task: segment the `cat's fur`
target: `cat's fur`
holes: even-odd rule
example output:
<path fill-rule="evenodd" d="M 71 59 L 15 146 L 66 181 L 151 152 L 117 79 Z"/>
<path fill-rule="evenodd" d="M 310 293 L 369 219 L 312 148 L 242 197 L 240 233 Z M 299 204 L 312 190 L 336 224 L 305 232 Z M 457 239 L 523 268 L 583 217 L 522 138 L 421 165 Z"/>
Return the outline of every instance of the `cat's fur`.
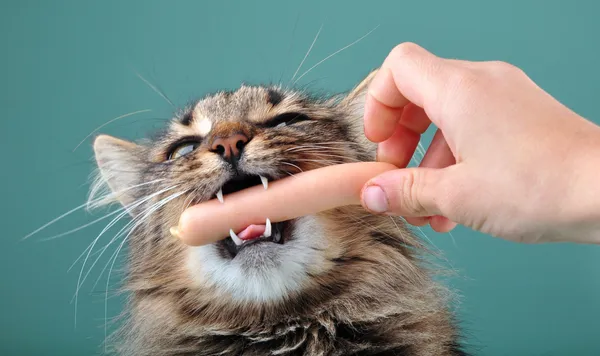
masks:
<path fill-rule="evenodd" d="M 177 224 L 178 216 L 188 204 L 213 199 L 215 193 L 233 173 L 231 166 L 209 148 L 209 144 L 215 137 L 241 131 L 251 138 L 243 152 L 238 169 L 279 179 L 298 172 L 327 165 L 375 159 L 376 146 L 365 139 L 362 129 L 363 102 L 371 75 L 349 94 L 326 99 L 315 99 L 301 92 L 276 87 L 244 86 L 234 92 L 221 92 L 205 98 L 183 110 L 159 138 L 136 144 L 105 136 L 96 138 L 95 151 L 101 174 L 100 182 L 108 184 L 120 202 L 131 207 L 131 215 L 139 220 L 128 241 L 130 247 L 127 288 L 131 293 L 126 323 L 118 334 L 117 352 L 122 355 L 462 355 L 457 331 L 442 288 L 432 281 L 419 256 L 425 249 L 400 219 L 368 214 L 359 206 L 346 207 L 297 219 L 290 225 L 285 244 L 263 243 L 232 258 L 222 243 L 189 248 L 169 234 L 169 228 Z M 186 156 L 168 161 L 169 146 L 187 136 L 201 140 L 199 147 Z M 264 127 L 264 123 L 276 116 L 286 112 L 302 113 L 311 119 L 282 127 Z M 176 193 L 182 194 L 149 213 L 149 206 Z M 135 201 L 172 186 L 177 186 L 136 206 Z M 157 179 L 161 181 L 127 189 Z M 294 204 L 292 196 L 286 204 Z"/>

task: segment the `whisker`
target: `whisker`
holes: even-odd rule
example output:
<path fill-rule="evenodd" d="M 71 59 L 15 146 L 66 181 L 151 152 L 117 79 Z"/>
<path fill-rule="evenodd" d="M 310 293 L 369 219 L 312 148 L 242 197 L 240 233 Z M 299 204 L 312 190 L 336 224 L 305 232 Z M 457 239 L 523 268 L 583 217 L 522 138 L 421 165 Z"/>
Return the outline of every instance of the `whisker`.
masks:
<path fill-rule="evenodd" d="M 127 211 L 122 213 L 105 227 L 94 241 L 92 242 L 91 246 L 92 250 L 99 237 L 101 236 L 114 225 L 117 221 L 128 213 L 136 207 L 158 195 L 170 189 L 166 189 L 162 191 L 155 193 L 135 203 L 135 205 L 130 206 Z M 117 236 L 115 238 L 118 236 L 136 221 L 143 212 L 141 214 L 133 219 L 117 232 Z M 90 271 L 87 272 L 81 283 L 77 282 L 80 288 L 86 278 L 89 274 L 91 270 L 102 254 L 105 249 L 101 251 L 100 255 L 94 262 L 90 268 Z M 90 250 L 82 267 L 82 271 L 90 254 L 91 250 Z M 171 189 L 175 188 L 177 186 L 171 187 Z M 109 244 L 113 242 L 114 237 Z"/>
<path fill-rule="evenodd" d="M 345 151 L 348 149 L 345 147 L 325 146 L 299 146 L 291 148 L 285 150 L 284 152 L 300 152 L 305 151 L 324 150 L 330 150 Z"/>
<path fill-rule="evenodd" d="M 68 235 L 74 233 L 94 224 L 116 214 L 123 210 L 125 208 L 121 208 L 119 209 L 114 211 L 90 222 L 78 227 L 68 231 L 42 239 L 39 240 L 41 241 L 48 241 Z"/>
<path fill-rule="evenodd" d="M 322 23 L 318 31 L 309 48 L 307 52 L 290 80 L 290 82 L 293 81 L 296 76 L 298 72 L 301 68 L 303 64 L 309 55 L 320 34 L 323 27 L 323 25 Z"/>
<path fill-rule="evenodd" d="M 127 241 L 127 238 L 124 238 L 120 245 L 118 247 L 115 254 L 109 270 L 106 285 L 105 297 L 104 308 L 104 316 L 105 320 L 104 331 L 105 346 L 104 347 L 105 353 L 106 351 L 107 329 L 107 324 L 108 316 L 107 318 L 108 310 L 108 293 L 110 281 L 110 277 L 115 263 L 118 257 L 119 253 L 124 245 L 125 241 Z"/>
<path fill-rule="evenodd" d="M 303 172 L 303 170 L 298 166 L 294 164 L 287 162 L 279 162 L 282 164 L 288 165 L 294 167 L 300 171 L 301 172 Z"/>
<path fill-rule="evenodd" d="M 452 240 L 455 247 L 457 247 L 456 241 L 451 231 L 448 231 L 448 233 Z"/>
<path fill-rule="evenodd" d="M 127 188 L 115 191 L 113 191 L 105 196 L 97 199 L 92 198 L 97 195 L 100 190 L 107 187 L 104 178 L 100 177 L 99 176 L 99 180 L 92 185 L 92 189 L 88 195 L 87 209 L 92 210 L 97 207 L 105 205 L 105 202 L 118 197 L 118 195 L 133 189 L 153 184 L 160 182 L 166 181 L 166 179 L 162 178 L 157 179 L 127 187 Z"/>
<path fill-rule="evenodd" d="M 143 113 L 153 111 L 150 109 L 143 109 L 145 110 L 140 110 L 128 113 L 117 117 L 101 125 L 96 128 L 91 132 L 82 140 L 78 144 L 73 150 L 74 153 L 77 149 L 79 147 L 91 136 L 100 129 L 113 122 L 127 117 L 132 116 Z"/>
<path fill-rule="evenodd" d="M 82 286 L 85 281 L 92 270 L 108 247 L 115 241 L 122 236 L 128 231 L 128 236 L 132 233 L 134 229 L 138 227 L 143 221 L 158 209 L 166 204 L 172 200 L 180 196 L 187 191 L 182 191 L 184 192 L 175 193 L 164 199 L 154 204 L 143 212 L 137 217 L 132 220 L 121 229 L 117 233 L 101 251 L 100 254 L 92 264 L 86 274 L 83 278 L 81 282 Z M 129 227 L 133 225 L 133 227 Z"/>
<path fill-rule="evenodd" d="M 285 63 L 288 60 L 294 44 L 294 42 L 296 31 L 300 16 L 299 12 L 296 17 L 296 18 L 292 32 L 292 38 L 290 42 L 290 45 L 288 49 Z M 280 86 L 283 78 L 285 71 L 285 65 L 284 65 L 281 71 L 279 80 L 278 82 Z"/>
<path fill-rule="evenodd" d="M 94 267 L 108 247 L 115 241 L 127 233 L 127 237 L 147 218 L 158 209 L 166 204 L 172 200 L 184 194 L 188 190 L 177 193 L 175 193 L 167 197 L 152 205 L 147 209 L 123 227 L 109 242 L 101 251 L 100 254 L 92 264 L 88 271 L 81 281 L 82 286 Z"/>
<path fill-rule="evenodd" d="M 25 240 L 60 220 L 68 216 L 77 211 L 86 207 L 92 203 L 98 202 L 105 199 L 110 196 L 116 196 L 116 195 L 140 186 L 153 183 L 159 180 L 148 182 L 133 186 L 127 188 L 119 191 L 116 193 L 111 193 L 106 196 L 100 197 L 89 201 L 79 206 L 68 211 L 56 218 L 38 228 L 21 239 Z"/>
<path fill-rule="evenodd" d="M 421 141 L 419 141 L 416 148 L 415 155 L 414 155 L 417 165 L 421 162 L 424 157 L 426 153 Z M 416 158 L 417 155 L 420 155 L 420 158 Z"/>
<path fill-rule="evenodd" d="M 148 211 L 144 216 L 129 232 L 123 239 L 118 247 L 114 258 L 111 264 L 108 274 L 106 286 L 104 307 L 105 325 L 104 324 L 105 342 L 107 337 L 107 326 L 108 294 L 110 279 L 114 265 L 117 259 L 119 253 L 133 231 L 144 222 L 144 220 L 157 210 L 169 202 L 187 192 L 187 190 L 174 194 L 169 197 L 162 200 L 159 203 L 155 204 L 151 211 Z"/>
<path fill-rule="evenodd" d="M 67 272 L 68 274 L 71 270 L 84 255 L 85 257 L 86 252 L 91 248 L 91 243 L 78 257 L 70 266 L 67 270 Z M 101 252 L 99 250 L 94 252 L 89 256 L 91 257 L 96 256 L 96 255 Z M 71 303 L 73 300 L 72 298 Z"/>
<path fill-rule="evenodd" d="M 85 258 L 80 271 L 78 279 L 77 286 L 75 294 L 75 325 L 76 327 L 77 308 L 78 300 L 78 296 L 79 290 L 81 286 L 81 280 L 85 266 L 90 255 L 95 245 L 101 236 L 109 229 L 119 220 L 133 209 L 146 201 L 169 190 L 174 189 L 177 185 L 159 191 L 139 201 L 126 209 L 110 222 L 100 233 L 93 241 L 89 250 Z"/>
<path fill-rule="evenodd" d="M 328 160 L 322 159 L 324 160 L 308 159 L 296 159 L 297 162 L 304 162 L 323 163 L 328 163 L 325 165 L 334 165 L 342 163 L 342 162 L 332 160 Z"/>
<path fill-rule="evenodd" d="M 295 84 L 300 80 L 307 74 L 309 73 L 315 68 L 335 55 L 354 45 L 364 39 L 379 27 L 379 25 L 378 25 L 366 34 L 361 37 L 355 41 L 338 50 L 326 57 L 322 60 L 318 62 L 307 70 L 294 81 L 293 84 Z"/>
<path fill-rule="evenodd" d="M 174 103 L 160 90 L 155 86 L 153 85 L 140 74 L 137 71 L 136 73 L 137 77 L 143 81 L 146 84 L 154 91 L 158 94 L 165 100 L 173 107 L 175 107 Z"/>

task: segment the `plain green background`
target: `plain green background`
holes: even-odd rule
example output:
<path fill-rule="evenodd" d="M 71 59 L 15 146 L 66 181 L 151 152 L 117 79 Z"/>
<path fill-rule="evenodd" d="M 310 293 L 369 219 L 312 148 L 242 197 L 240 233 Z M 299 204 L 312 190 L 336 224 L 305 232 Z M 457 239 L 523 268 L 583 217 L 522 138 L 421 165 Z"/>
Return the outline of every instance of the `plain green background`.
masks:
<path fill-rule="evenodd" d="M 95 289 L 91 289 L 108 259 L 102 258 L 81 289 L 75 327 L 73 297 L 81 264 L 67 272 L 71 264 L 103 227 L 95 225 L 71 235 L 43 243 L 42 239 L 74 228 L 101 216 L 77 213 L 24 242 L 21 237 L 64 212 L 84 202 L 93 165 L 89 139 L 73 153 L 78 143 L 99 125 L 128 112 L 150 108 L 152 112 L 116 121 L 100 131 L 128 138 L 140 138 L 161 125 L 174 110 L 136 76 L 136 72 L 161 89 L 178 105 L 217 89 L 234 88 L 243 82 L 288 82 L 322 23 L 324 27 L 304 69 L 380 25 L 369 37 L 319 66 L 299 83 L 326 92 L 346 91 L 382 61 L 390 48 L 403 41 L 416 41 L 439 55 L 474 60 L 507 60 L 521 67 L 546 90 L 579 113 L 598 122 L 600 86 L 599 5 L 597 1 L 447 1 L 257 1 L 3 1 L 0 5 L 0 121 L 2 164 L 0 169 L 2 238 L 0 242 L 0 355 L 91 355 L 99 353 L 104 336 L 104 298 L 106 271 Z M 462 294 L 459 317 L 463 322 L 469 341 L 480 355 L 600 355 L 600 249 L 595 246 L 554 245 L 534 246 L 517 245 L 458 228 L 451 237 L 424 231 L 460 274 L 448 282 Z M 109 320 L 120 312 L 122 297 L 112 295 L 119 282 L 119 273 L 112 273 L 108 303 Z"/>

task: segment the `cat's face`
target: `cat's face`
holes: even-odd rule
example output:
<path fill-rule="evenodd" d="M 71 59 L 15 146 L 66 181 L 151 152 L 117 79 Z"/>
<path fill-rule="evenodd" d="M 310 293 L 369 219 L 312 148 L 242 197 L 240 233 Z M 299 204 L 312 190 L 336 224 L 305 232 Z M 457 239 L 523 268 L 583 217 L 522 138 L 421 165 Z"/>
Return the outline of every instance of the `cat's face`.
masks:
<path fill-rule="evenodd" d="M 369 246 L 368 235 L 360 240 L 352 239 L 352 220 L 342 213 L 308 216 L 272 225 L 270 235 L 239 245 L 230 237 L 213 244 L 197 247 L 187 247 L 169 235 L 168 228 L 177 224 L 179 215 L 188 205 L 216 198 L 222 190 L 227 205 L 227 194 L 254 185 L 262 184 L 261 177 L 270 181 L 294 175 L 299 172 L 335 164 L 375 159 L 375 146 L 364 138 L 362 131 L 362 109 L 367 79 L 349 95 L 324 101 L 313 99 L 298 92 L 272 87 L 255 87 L 243 86 L 235 92 L 219 93 L 205 98 L 184 109 L 158 138 L 138 145 L 101 135 L 95 142 L 96 157 L 104 180 L 123 204 L 129 207 L 137 226 L 131 237 L 131 269 L 134 282 L 175 290 L 179 288 L 193 289 L 204 295 L 239 302 L 259 303 L 277 301 L 297 294 L 320 283 L 319 279 L 340 266 L 339 260 L 350 254 L 374 254 L 373 246 Z M 294 204 L 294 197 L 290 197 L 284 204 Z"/>

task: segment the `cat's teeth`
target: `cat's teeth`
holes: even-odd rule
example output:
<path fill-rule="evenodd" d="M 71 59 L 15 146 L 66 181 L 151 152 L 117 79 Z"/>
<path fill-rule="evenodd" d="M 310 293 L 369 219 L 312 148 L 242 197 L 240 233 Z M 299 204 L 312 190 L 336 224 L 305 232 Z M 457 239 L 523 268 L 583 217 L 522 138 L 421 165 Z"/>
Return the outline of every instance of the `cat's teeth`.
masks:
<path fill-rule="evenodd" d="M 262 176 L 260 176 L 260 179 L 263 185 L 265 190 L 268 188 L 268 179 Z"/>
<path fill-rule="evenodd" d="M 243 244 L 244 242 L 244 241 L 240 239 L 232 229 L 230 229 L 230 236 L 232 240 L 233 240 L 235 244 L 239 246 Z"/>
<path fill-rule="evenodd" d="M 276 232 L 274 235 L 273 240 L 274 242 L 278 243 L 281 239 L 281 234 L 280 232 Z"/>
<path fill-rule="evenodd" d="M 219 200 L 220 203 L 224 203 L 224 201 L 222 189 L 219 189 L 219 190 L 216 195 L 218 200 Z"/>
<path fill-rule="evenodd" d="M 272 229 L 270 219 L 267 218 L 266 220 L 266 224 L 265 231 L 263 235 L 268 238 L 268 237 L 272 237 L 271 236 Z"/>

